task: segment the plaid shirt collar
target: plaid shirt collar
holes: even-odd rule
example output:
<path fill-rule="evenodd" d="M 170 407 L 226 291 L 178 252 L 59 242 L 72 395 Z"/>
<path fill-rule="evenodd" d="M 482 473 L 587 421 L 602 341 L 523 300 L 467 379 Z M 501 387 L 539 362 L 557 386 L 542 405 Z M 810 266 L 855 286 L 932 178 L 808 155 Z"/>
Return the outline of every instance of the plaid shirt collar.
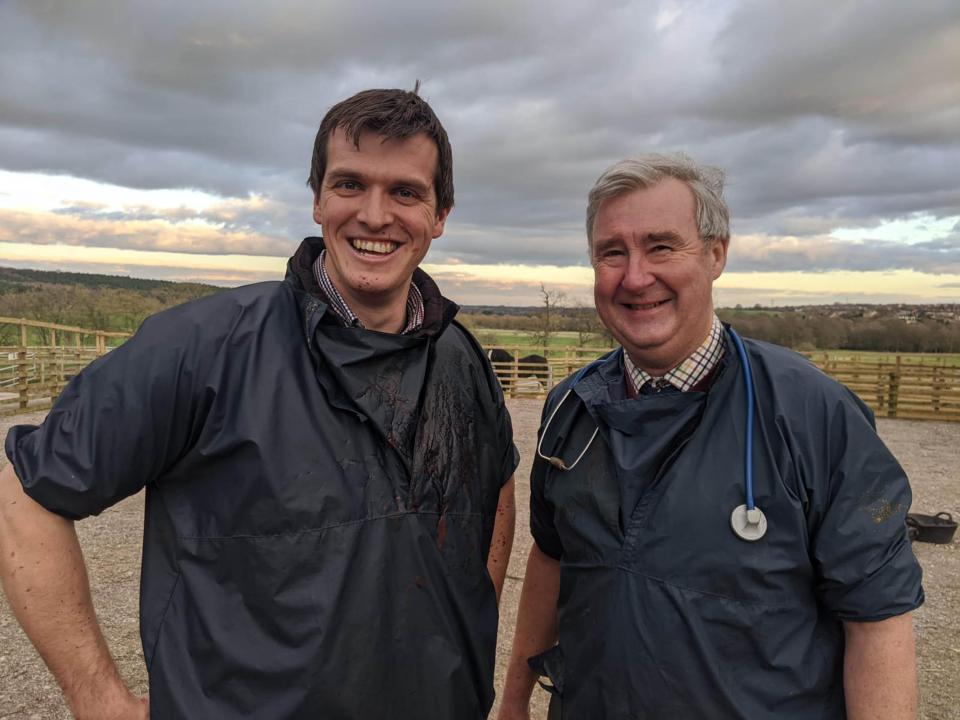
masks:
<path fill-rule="evenodd" d="M 345 300 L 333 283 L 325 269 L 326 250 L 324 248 L 317 257 L 313 265 L 313 271 L 316 281 L 330 302 L 330 306 L 343 322 L 346 327 L 357 327 L 363 329 L 363 324 L 354 312 L 350 309 Z M 406 304 L 406 313 L 407 323 L 401 334 L 412 334 L 422 327 L 424 319 L 424 304 L 421 292 L 415 283 L 411 281 Z"/>
<path fill-rule="evenodd" d="M 654 377 L 635 365 L 627 353 L 623 353 L 626 372 L 632 383 L 637 394 L 645 384 L 651 383 L 654 389 L 661 389 L 669 385 L 681 391 L 688 391 L 710 374 L 722 357 L 724 352 L 723 335 L 723 326 L 714 313 L 710 330 L 707 337 L 697 350 L 677 366 L 661 377 Z"/>

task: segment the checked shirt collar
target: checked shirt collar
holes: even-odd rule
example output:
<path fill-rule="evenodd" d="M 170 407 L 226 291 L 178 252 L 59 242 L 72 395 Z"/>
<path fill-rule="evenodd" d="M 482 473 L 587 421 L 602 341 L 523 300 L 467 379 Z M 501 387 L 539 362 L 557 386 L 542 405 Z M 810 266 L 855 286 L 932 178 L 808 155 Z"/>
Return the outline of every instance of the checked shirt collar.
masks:
<path fill-rule="evenodd" d="M 364 328 L 363 324 L 354 312 L 350 309 L 345 300 L 333 283 L 326 271 L 325 266 L 326 249 L 323 249 L 317 257 L 313 265 L 313 273 L 316 281 L 330 302 L 330 306 L 343 322 L 346 327 L 353 327 Z M 406 325 L 401 334 L 412 334 L 422 327 L 424 319 L 424 304 L 422 294 L 415 283 L 411 282 L 406 304 Z"/>
<path fill-rule="evenodd" d="M 706 339 L 691 355 L 674 368 L 661 377 L 654 377 L 635 365 L 627 353 L 624 353 L 624 362 L 626 373 L 638 395 L 646 385 L 655 393 L 668 387 L 684 392 L 693 388 L 713 371 L 724 354 L 723 327 L 718 317 L 714 314 L 710 330 Z"/>

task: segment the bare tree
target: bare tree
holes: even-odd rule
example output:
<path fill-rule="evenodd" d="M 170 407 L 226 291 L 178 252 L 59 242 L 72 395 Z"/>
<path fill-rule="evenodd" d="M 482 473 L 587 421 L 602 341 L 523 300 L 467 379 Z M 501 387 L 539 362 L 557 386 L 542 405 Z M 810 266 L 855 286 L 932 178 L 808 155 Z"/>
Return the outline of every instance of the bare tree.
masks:
<path fill-rule="evenodd" d="M 536 316 L 536 328 L 533 334 L 536 344 L 542 346 L 545 352 L 556 329 L 558 322 L 559 309 L 564 306 L 566 299 L 566 293 L 556 290 L 548 290 L 542 282 L 539 289 L 542 301 L 542 309 Z"/>
<path fill-rule="evenodd" d="M 608 346 L 613 344 L 613 339 L 609 331 L 602 323 L 594 307 L 578 300 L 574 305 L 573 314 L 569 319 L 569 323 L 578 334 L 578 347 L 587 347 L 596 342 Z"/>

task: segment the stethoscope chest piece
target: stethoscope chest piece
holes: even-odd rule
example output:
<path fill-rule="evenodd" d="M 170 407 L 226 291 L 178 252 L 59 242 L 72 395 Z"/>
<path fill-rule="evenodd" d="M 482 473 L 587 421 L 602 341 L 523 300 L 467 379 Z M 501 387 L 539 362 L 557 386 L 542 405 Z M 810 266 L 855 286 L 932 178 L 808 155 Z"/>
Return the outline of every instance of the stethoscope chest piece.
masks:
<path fill-rule="evenodd" d="M 748 509 L 745 503 L 733 509 L 730 520 L 732 529 L 737 536 L 746 541 L 752 542 L 761 539 L 767 531 L 767 522 L 765 516 L 759 508 Z"/>

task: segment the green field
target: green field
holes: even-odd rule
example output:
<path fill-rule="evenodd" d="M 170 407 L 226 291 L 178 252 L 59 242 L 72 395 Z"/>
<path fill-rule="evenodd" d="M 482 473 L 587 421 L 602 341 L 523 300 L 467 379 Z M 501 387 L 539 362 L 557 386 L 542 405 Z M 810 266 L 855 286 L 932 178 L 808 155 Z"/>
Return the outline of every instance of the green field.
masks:
<path fill-rule="evenodd" d="M 867 363 L 896 363 L 898 356 L 902 364 L 942 365 L 948 367 L 960 367 L 960 354 L 936 353 L 904 353 L 860 351 L 837 349 L 806 351 L 802 353 L 819 361 L 825 353 L 835 360 L 858 360 Z M 490 329 L 480 329 L 472 331 L 485 348 L 497 347 L 503 348 L 512 353 L 517 349 L 521 355 L 533 353 L 542 353 L 543 347 L 535 333 L 529 331 Z M 575 331 L 556 331 L 551 334 L 546 356 L 564 355 L 573 348 L 580 347 L 580 335 Z M 614 346 L 598 335 L 593 335 L 582 347 L 593 349 L 596 355 Z"/>
<path fill-rule="evenodd" d="M 543 352 L 543 346 L 535 334 L 529 331 L 486 329 L 480 329 L 472 331 L 484 347 L 488 348 L 495 347 L 503 348 L 512 353 L 515 349 L 520 351 L 521 355 L 535 353 L 539 354 Z M 571 331 L 556 331 L 551 334 L 547 348 L 546 356 L 566 354 L 570 349 L 581 347 L 579 333 Z M 614 347 L 598 335 L 591 335 L 582 347 L 596 349 L 598 354 L 607 349 Z"/>

